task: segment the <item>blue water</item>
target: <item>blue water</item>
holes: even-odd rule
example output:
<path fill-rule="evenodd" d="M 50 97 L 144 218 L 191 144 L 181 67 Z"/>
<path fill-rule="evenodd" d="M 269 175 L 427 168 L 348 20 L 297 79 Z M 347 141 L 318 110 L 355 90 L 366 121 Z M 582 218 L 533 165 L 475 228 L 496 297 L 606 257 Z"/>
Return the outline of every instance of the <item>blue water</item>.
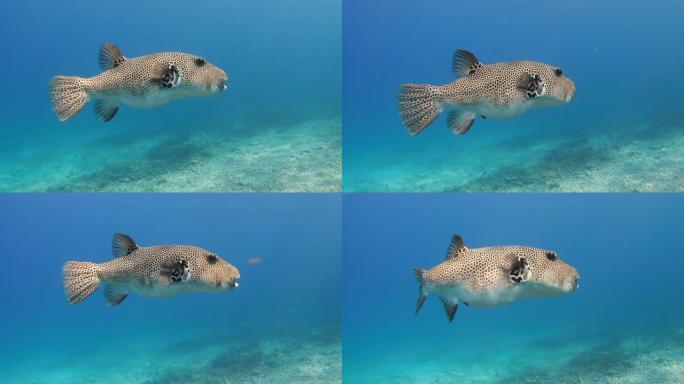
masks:
<path fill-rule="evenodd" d="M 681 21 L 684 3 L 673 0 L 658 0 L 650 2 L 606 0 L 561 2 L 555 1 L 478 2 L 385 0 L 371 1 L 351 0 L 343 2 L 344 191 L 683 191 L 684 109 L 683 77 L 677 75 L 684 59 L 684 25 Z M 533 110 L 508 120 L 477 119 L 467 135 L 453 136 L 442 116 L 418 136 L 410 137 L 399 119 L 396 93 L 402 83 L 447 84 L 455 79 L 451 71 L 451 56 L 456 49 L 470 49 L 484 64 L 523 59 L 534 60 L 561 67 L 577 86 L 576 99 L 566 106 Z"/>
<path fill-rule="evenodd" d="M 2 337 L 0 371 L 3 383 L 161 383 L 170 382 L 197 383 L 254 382 L 339 382 L 341 373 L 340 327 L 341 248 L 340 196 L 312 194 L 275 195 L 271 194 L 5 194 L 0 197 L 0 243 L 4 244 L 2 254 L 6 273 L 0 284 L 0 299 L 3 305 L 0 327 Z M 111 235 L 116 232 L 128 233 L 141 246 L 168 244 L 192 244 L 211 250 L 241 270 L 240 287 L 224 293 L 191 293 L 161 300 L 148 299 L 132 294 L 117 307 L 107 307 L 101 288 L 81 303 L 69 306 L 62 288 L 61 267 L 68 260 L 103 262 L 111 259 Z M 261 264 L 248 263 L 249 258 L 261 258 Z"/>
<path fill-rule="evenodd" d="M 32 0 L 0 4 L 0 49 L 5 57 L 0 66 L 6 91 L 0 95 L 0 112 L 3 117 L 3 138 L 0 144 L 0 190 L 7 191 L 158 191 L 324 191 L 340 189 L 341 16 L 339 0 L 309 1 L 260 0 L 247 2 L 185 1 L 121 1 L 107 6 L 94 2 L 63 4 Z M 103 124 L 94 113 L 92 103 L 67 123 L 60 123 L 52 112 L 47 88 L 49 80 L 57 74 L 89 77 L 101 72 L 97 61 L 99 46 L 106 41 L 118 45 L 125 56 L 133 57 L 156 52 L 177 51 L 195 54 L 226 70 L 228 91 L 211 97 L 182 99 L 151 110 L 122 107 L 112 121 Z M 189 181 L 188 174 L 201 174 L 202 180 Z"/>
<path fill-rule="evenodd" d="M 343 272 L 343 351 L 344 383 L 676 383 L 684 378 L 684 304 L 681 271 L 684 266 L 679 245 L 684 228 L 681 218 L 684 211 L 684 197 L 672 194 L 353 194 L 344 196 Z M 430 268 L 442 261 L 451 237 L 459 233 L 470 248 L 494 245 L 524 245 L 555 250 L 562 259 L 577 269 L 582 279 L 578 291 L 565 297 L 529 299 L 498 308 L 473 308 L 460 305 L 452 323 L 448 322 L 439 298 L 429 295 L 418 316 L 414 316 L 417 288 L 412 268 Z"/>

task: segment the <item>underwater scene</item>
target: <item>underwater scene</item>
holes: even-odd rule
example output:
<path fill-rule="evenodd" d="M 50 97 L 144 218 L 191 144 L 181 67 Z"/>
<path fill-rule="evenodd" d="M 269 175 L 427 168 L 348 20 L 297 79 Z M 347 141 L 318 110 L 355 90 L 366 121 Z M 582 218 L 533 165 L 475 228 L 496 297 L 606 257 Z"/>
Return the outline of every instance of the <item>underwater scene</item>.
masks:
<path fill-rule="evenodd" d="M 684 211 L 684 198 L 677 194 L 348 194 L 344 196 L 343 274 L 343 379 L 344 383 L 604 383 L 681 383 L 684 376 L 684 304 L 681 271 L 684 266 L 679 248 L 684 227 L 681 218 Z M 443 306 L 440 296 L 453 305 L 453 287 L 437 292 L 433 288 L 447 276 L 457 287 L 471 284 L 499 288 L 485 291 L 491 296 L 465 298 L 464 292 L 457 307 Z M 486 300 L 505 297 L 516 289 L 534 289 L 527 298 L 502 306 L 483 307 Z M 479 252 L 491 256 L 486 263 L 478 262 L 477 283 L 458 275 Z M 515 245 L 544 249 L 540 259 L 530 249 L 513 253 L 509 259 L 485 247 Z M 503 269 L 503 260 L 518 262 L 527 257 L 527 263 L 518 263 L 519 270 Z M 461 246 L 449 247 L 453 235 L 460 235 Z M 502 274 L 521 272 L 517 281 Z M 427 294 L 423 303 L 419 291 Z M 416 274 L 423 282 L 421 290 Z"/>
<path fill-rule="evenodd" d="M 607 0 L 562 2 L 518 1 L 457 2 L 445 0 L 427 2 L 378 0 L 374 1 L 348 0 L 343 2 L 343 45 L 344 191 L 431 192 L 446 191 L 613 192 L 684 191 L 684 77 L 677 75 L 684 58 L 684 25 L 681 21 L 684 5 L 681 1 L 659 0 L 648 2 Z M 437 87 L 457 81 L 451 87 Z M 462 50 L 452 63 L 455 51 Z"/>
<path fill-rule="evenodd" d="M 0 96 L 0 112 L 3 116 L 0 165 L 0 191 L 312 191 L 339 191 L 341 187 L 341 5 L 339 0 L 306 1 L 275 0 L 239 1 L 121 1 L 106 7 L 92 1 L 66 4 L 31 0 L 19 2 L 3 2 L 0 8 L 0 46 L 6 57 L 0 65 L 5 74 L 4 85 L 9 91 Z"/>
<path fill-rule="evenodd" d="M 5 245 L 2 254 L 7 273 L 0 283 L 3 312 L 0 322 L 2 336 L 0 374 L 3 384 L 116 383 L 158 384 L 165 383 L 341 383 L 341 289 L 341 245 L 340 196 L 325 194 L 221 194 L 53 194 L 5 194 L 0 197 L 0 239 Z M 88 297 L 87 270 L 96 270 L 100 286 Z M 147 291 L 136 280 L 130 276 L 149 276 Z M 167 263 L 170 257 L 181 255 L 183 263 Z M 67 284 L 69 296 L 65 296 L 63 276 Z M 113 243 L 112 234 L 120 233 Z M 191 245 L 188 249 L 174 244 Z"/>

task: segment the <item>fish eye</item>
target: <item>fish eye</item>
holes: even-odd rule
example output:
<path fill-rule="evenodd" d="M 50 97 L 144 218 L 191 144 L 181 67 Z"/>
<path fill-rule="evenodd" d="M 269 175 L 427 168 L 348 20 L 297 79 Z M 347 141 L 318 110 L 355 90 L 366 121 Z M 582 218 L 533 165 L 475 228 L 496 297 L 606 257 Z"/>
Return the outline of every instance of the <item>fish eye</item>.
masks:
<path fill-rule="evenodd" d="M 563 70 L 559 68 L 556 68 L 554 71 L 555 75 L 559 77 L 563 74 Z"/>
<path fill-rule="evenodd" d="M 218 260 L 217 256 L 212 254 L 207 254 L 206 257 L 207 262 L 210 264 L 215 264 Z"/>
<path fill-rule="evenodd" d="M 555 252 L 547 252 L 546 255 L 547 259 L 553 261 L 557 259 L 557 256 Z"/>
<path fill-rule="evenodd" d="M 200 67 L 206 64 L 206 60 L 202 58 L 197 58 L 194 60 L 195 66 L 196 64 L 199 68 Z"/>

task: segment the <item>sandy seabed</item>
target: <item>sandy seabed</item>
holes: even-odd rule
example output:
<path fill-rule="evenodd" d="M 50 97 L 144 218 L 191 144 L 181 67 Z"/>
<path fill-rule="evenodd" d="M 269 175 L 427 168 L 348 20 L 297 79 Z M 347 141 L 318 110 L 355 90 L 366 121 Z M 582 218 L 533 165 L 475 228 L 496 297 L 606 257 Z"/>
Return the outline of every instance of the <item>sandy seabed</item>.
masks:
<path fill-rule="evenodd" d="M 12 363 L 10 367 L 2 368 L 2 382 L 8 384 L 162 384 L 172 383 L 195 384 L 270 383 L 340 383 L 342 371 L 340 328 L 334 327 L 329 329 L 316 329 L 301 335 L 266 337 L 261 339 L 235 340 L 227 338 L 205 337 L 171 340 L 161 344 L 157 341 L 125 341 L 120 345 L 99 345 L 97 349 L 85 352 L 38 354 L 35 358 Z"/>
<path fill-rule="evenodd" d="M 593 333 L 577 332 L 543 335 L 523 335 L 501 343 L 494 351 L 483 345 L 481 350 L 471 350 L 460 354 L 455 351 L 451 354 L 434 351 L 426 352 L 406 351 L 407 355 L 413 358 L 413 362 L 407 361 L 405 357 L 398 359 L 391 356 L 383 356 L 384 361 L 374 361 L 364 368 L 352 373 L 345 368 L 344 383 L 444 384 L 451 383 L 474 384 L 500 384 L 509 383 L 532 384 L 581 384 L 586 383 L 619 384 L 679 383 L 684 377 L 684 329 L 676 329 L 610 331 Z"/>
<path fill-rule="evenodd" d="M 423 148 L 418 152 L 404 149 L 401 153 L 383 152 L 356 158 L 345 164 L 344 190 L 351 192 L 448 192 L 456 191 L 471 192 L 675 192 L 684 191 L 684 131 L 680 126 L 670 125 L 653 129 L 647 126 L 555 135 L 529 134 L 488 141 L 475 146 L 464 137 L 447 137 L 447 147 Z"/>
<path fill-rule="evenodd" d="M 51 191 L 143 192 L 218 192 L 241 191 L 333 192 L 341 190 L 341 121 L 337 119 L 307 121 L 282 125 L 275 124 L 254 128 L 237 125 L 230 127 L 209 126 L 200 130 L 166 130 L 148 131 L 131 129 L 117 132 L 107 131 L 96 138 L 90 136 L 81 140 L 56 140 L 48 144 L 27 144 L 4 155 L 0 163 L 0 191 L 8 192 Z"/>

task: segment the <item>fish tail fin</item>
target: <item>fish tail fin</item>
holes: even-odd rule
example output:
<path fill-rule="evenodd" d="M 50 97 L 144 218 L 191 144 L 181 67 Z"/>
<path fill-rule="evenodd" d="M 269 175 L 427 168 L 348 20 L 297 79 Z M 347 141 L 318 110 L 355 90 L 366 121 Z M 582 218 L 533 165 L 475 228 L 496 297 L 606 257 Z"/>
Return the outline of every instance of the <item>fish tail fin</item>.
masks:
<path fill-rule="evenodd" d="M 399 104 L 400 113 L 403 123 L 411 135 L 416 135 L 426 128 L 439 116 L 442 111 L 443 105 L 443 96 L 439 86 L 424 84 L 405 84 L 401 86 L 397 97 Z"/>
<path fill-rule="evenodd" d="M 417 315 L 423 304 L 427 296 L 427 294 L 424 289 L 424 282 L 425 278 L 424 275 L 426 271 L 420 268 L 415 268 L 414 271 L 419 288 L 419 295 L 416 304 L 416 309 L 415 314 Z"/>
<path fill-rule="evenodd" d="M 68 261 L 63 268 L 63 274 L 65 291 L 70 304 L 75 304 L 80 302 L 93 293 L 98 287 L 100 283 L 100 279 L 98 275 L 98 266 L 96 263 L 88 262 Z"/>
<path fill-rule="evenodd" d="M 74 76 L 54 76 L 50 82 L 49 89 L 53 109 L 59 120 L 63 122 L 74 116 L 84 108 L 88 101 L 88 94 L 84 87 L 86 79 Z"/>

